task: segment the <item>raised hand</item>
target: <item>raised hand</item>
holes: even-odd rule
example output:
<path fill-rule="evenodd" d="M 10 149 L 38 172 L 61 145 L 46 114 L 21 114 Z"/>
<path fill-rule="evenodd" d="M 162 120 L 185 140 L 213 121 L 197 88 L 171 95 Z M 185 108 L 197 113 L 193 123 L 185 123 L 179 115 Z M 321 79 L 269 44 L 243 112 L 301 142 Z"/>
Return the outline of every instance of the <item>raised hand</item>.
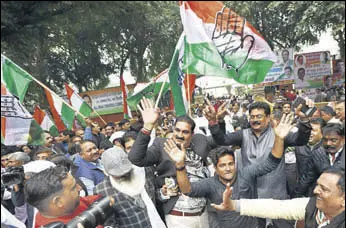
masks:
<path fill-rule="evenodd" d="M 293 119 L 294 121 L 293 114 L 291 113 L 289 114 L 283 114 L 282 118 L 281 119 L 279 124 L 278 125 L 275 121 L 274 124 L 274 129 L 275 135 L 282 139 L 284 139 L 289 133 L 293 126 Z"/>
<path fill-rule="evenodd" d="M 211 206 L 217 210 L 226 211 L 235 211 L 236 209 L 235 201 L 231 200 L 232 192 L 232 190 L 229 183 L 226 186 L 226 188 L 223 194 L 223 202 L 221 204 L 217 205 L 212 203 Z"/>
<path fill-rule="evenodd" d="M 207 98 L 206 100 L 206 106 L 203 110 L 203 114 L 209 122 L 210 121 L 215 121 L 216 123 L 217 119 L 217 114 L 215 110 L 215 109 L 211 103 Z"/>
<path fill-rule="evenodd" d="M 185 160 L 186 150 L 184 145 L 181 145 L 182 150 L 179 149 L 172 139 L 167 139 L 167 140 L 164 145 L 164 149 L 165 151 L 169 156 L 176 164 L 177 167 L 183 167 L 185 162 Z"/>
<path fill-rule="evenodd" d="M 227 106 L 228 102 L 224 102 L 218 109 L 218 111 L 216 115 L 216 119 L 219 121 L 222 121 L 226 115 L 227 113 L 228 115 L 228 110 Z"/>
<path fill-rule="evenodd" d="M 308 118 L 305 114 L 305 113 L 301 111 L 301 110 L 303 106 L 301 103 L 295 110 L 295 115 L 297 115 L 300 119 L 300 120 L 304 121 L 309 119 Z M 309 108 L 314 107 L 314 102 L 310 99 L 306 99 L 306 103 Z"/>
<path fill-rule="evenodd" d="M 152 101 L 144 97 L 140 102 L 141 103 L 141 107 L 138 103 L 137 107 L 141 114 L 143 119 L 145 129 L 152 130 L 159 117 L 160 110 L 158 109 L 154 109 L 154 105 Z"/>

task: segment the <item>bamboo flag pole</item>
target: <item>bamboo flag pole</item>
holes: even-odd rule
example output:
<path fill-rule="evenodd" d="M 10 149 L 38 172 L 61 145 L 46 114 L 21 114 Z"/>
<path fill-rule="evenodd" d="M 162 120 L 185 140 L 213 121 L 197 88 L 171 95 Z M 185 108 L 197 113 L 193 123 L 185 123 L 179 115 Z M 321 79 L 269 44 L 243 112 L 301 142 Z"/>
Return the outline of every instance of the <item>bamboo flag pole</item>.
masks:
<path fill-rule="evenodd" d="M 161 86 L 159 94 L 157 100 L 156 99 L 155 110 L 156 110 L 158 106 L 159 101 L 161 97 L 163 89 L 168 80 L 169 76 L 168 73 L 166 77 L 166 78 L 162 85 Z"/>
<path fill-rule="evenodd" d="M 190 88 L 190 79 L 189 74 L 187 74 L 187 78 L 188 90 L 188 113 L 191 118 L 192 118 L 191 109 L 191 103 Z"/>
<path fill-rule="evenodd" d="M 97 111 L 91 107 L 93 111 L 93 113 L 94 111 L 106 126 L 107 124 L 105 121 Z"/>
<path fill-rule="evenodd" d="M 27 74 L 37 83 L 42 87 L 47 90 L 51 93 L 56 95 L 58 98 L 59 99 L 65 104 L 73 110 L 84 118 L 88 118 L 86 117 L 81 113 L 69 104 L 59 96 L 53 91 L 50 89 L 45 85 L 30 74 L 15 63 L 11 60 L 5 56 L 3 55 L 6 59 L 10 60 L 12 64 L 13 64 L 18 68 L 20 69 Z M 105 122 L 102 118 L 101 119 Z"/>

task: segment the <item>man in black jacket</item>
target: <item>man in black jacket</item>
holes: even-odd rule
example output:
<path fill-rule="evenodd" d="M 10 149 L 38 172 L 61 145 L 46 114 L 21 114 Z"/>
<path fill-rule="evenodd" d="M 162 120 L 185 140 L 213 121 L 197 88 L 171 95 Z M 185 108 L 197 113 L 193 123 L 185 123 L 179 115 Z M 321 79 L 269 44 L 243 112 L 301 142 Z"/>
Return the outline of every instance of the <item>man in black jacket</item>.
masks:
<path fill-rule="evenodd" d="M 306 165 L 311 158 L 312 154 L 312 151 L 317 149 L 322 146 L 322 129 L 325 125 L 325 123 L 322 118 L 314 118 L 309 121 L 311 122 L 310 123 L 312 128 L 310 136 L 307 145 L 294 147 L 295 151 L 295 152 L 297 167 L 297 177 L 293 186 L 293 194 L 295 190 L 295 187 L 300 176 L 303 176 L 307 169 L 307 165 Z M 309 192 L 312 193 L 313 189 L 313 185 L 309 188 Z"/>
<path fill-rule="evenodd" d="M 144 97 L 141 102 L 141 106 L 137 106 L 141 113 L 145 125 L 139 133 L 133 146 L 129 154 L 129 159 L 134 165 L 142 167 L 151 166 L 155 165 L 157 172 L 156 185 L 160 188 L 166 184 L 168 195 L 166 202 L 163 203 L 163 209 L 166 219 L 167 227 L 209 227 L 207 218 L 208 216 L 205 209 L 207 201 L 203 198 L 192 198 L 177 194 L 176 169 L 175 164 L 164 150 L 165 138 L 156 138 L 153 143 L 148 149 L 150 134 L 159 117 L 159 110 L 154 108 L 153 103 Z M 197 181 L 209 177 L 209 172 L 206 165 L 206 158 L 210 150 L 216 147 L 212 139 L 200 134 L 193 135 L 195 123 L 189 116 L 181 116 L 176 119 L 174 130 L 173 142 L 180 148 L 185 147 L 187 152 L 186 161 L 186 166 L 188 170 L 189 178 L 191 182 Z M 196 225 L 201 223 L 203 226 Z"/>
<path fill-rule="evenodd" d="M 345 170 L 345 138 L 344 129 L 342 125 L 337 123 L 330 123 L 325 126 L 322 131 L 323 137 L 322 139 L 323 147 L 320 147 L 313 151 L 312 150 L 312 155 L 306 165 L 307 166 L 306 171 L 299 179 L 296 187 L 295 194 L 296 197 L 300 197 L 306 195 L 309 187 L 314 185 L 317 179 L 323 171 L 331 166 L 339 168 L 343 171 Z"/>

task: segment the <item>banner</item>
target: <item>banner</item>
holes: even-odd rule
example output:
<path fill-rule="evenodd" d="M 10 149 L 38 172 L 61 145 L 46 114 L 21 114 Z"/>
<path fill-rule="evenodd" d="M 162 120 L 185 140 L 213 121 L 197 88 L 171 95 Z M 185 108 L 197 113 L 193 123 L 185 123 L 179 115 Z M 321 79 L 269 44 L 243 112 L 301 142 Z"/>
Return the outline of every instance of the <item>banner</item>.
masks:
<path fill-rule="evenodd" d="M 302 88 L 314 88 L 323 87 L 324 83 L 323 80 L 326 76 L 331 75 L 331 65 L 330 54 L 329 50 L 324 52 L 316 52 L 310 53 L 296 54 L 294 60 L 295 84 L 295 88 L 301 89 Z"/>
<path fill-rule="evenodd" d="M 345 83 L 345 64 L 344 60 L 338 59 L 337 60 L 333 60 L 333 73 L 331 86 L 332 84 L 332 86 L 336 85 L 340 85 L 344 83 Z M 324 81 L 325 83 L 326 86 L 326 77 Z"/>
<path fill-rule="evenodd" d="M 288 84 L 294 83 L 294 69 L 293 52 L 294 52 L 293 48 L 290 48 L 286 49 L 282 49 L 274 52 L 277 57 L 277 60 L 267 74 L 264 80 L 260 85 L 265 86 L 273 85 Z"/>

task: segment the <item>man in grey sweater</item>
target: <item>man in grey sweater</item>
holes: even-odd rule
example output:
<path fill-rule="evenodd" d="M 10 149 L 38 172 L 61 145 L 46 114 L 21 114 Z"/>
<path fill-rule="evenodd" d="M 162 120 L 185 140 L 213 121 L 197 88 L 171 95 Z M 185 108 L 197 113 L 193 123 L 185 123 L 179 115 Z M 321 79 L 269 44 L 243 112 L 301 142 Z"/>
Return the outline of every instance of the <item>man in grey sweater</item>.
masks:
<path fill-rule="evenodd" d="M 249 109 L 250 128 L 225 135 L 218 125 L 216 112 L 212 105 L 207 106 L 204 113 L 209 122 L 209 128 L 216 143 L 220 145 L 235 145 L 241 147 L 242 164 L 244 168 L 249 165 L 258 163 L 266 159 L 274 144 L 275 134 L 273 129 L 270 125 L 270 108 L 268 104 L 264 102 L 256 102 L 251 104 Z M 272 172 L 257 178 L 257 188 L 258 198 L 288 199 L 285 171 L 284 172 L 285 162 L 283 158 L 278 167 Z M 297 124 L 298 131 L 289 133 L 284 140 L 284 147 L 293 146 L 301 146 L 307 144 L 310 135 L 311 129 L 308 118 L 305 115 L 301 110 L 301 104 L 296 110 L 295 114 L 300 118 Z M 280 228 L 293 227 L 285 221 L 273 221 L 274 227 Z M 265 225 L 262 220 L 261 227 Z"/>

